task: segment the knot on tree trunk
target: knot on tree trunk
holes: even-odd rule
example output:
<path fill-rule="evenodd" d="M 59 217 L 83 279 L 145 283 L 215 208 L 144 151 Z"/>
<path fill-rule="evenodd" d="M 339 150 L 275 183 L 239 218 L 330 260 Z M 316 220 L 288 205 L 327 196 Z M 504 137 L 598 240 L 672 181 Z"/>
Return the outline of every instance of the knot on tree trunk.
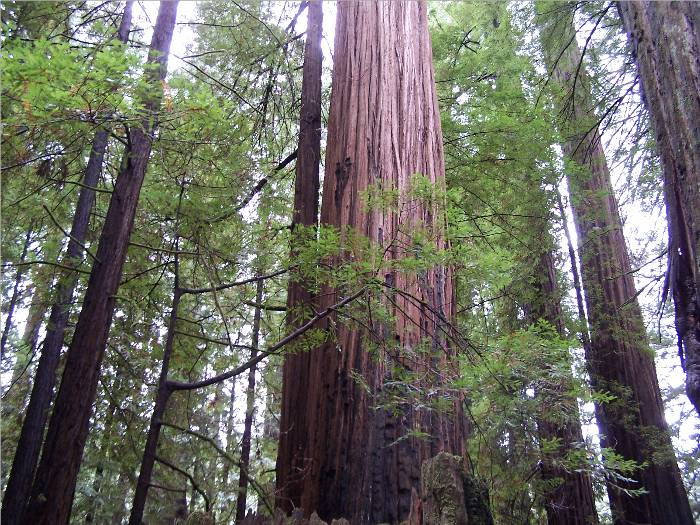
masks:
<path fill-rule="evenodd" d="M 418 523 L 425 525 L 493 525 L 493 520 L 488 504 L 488 494 L 486 488 L 482 483 L 466 472 L 463 465 L 462 458 L 442 452 L 435 457 L 424 462 L 421 469 L 421 489 L 422 495 L 420 509 L 422 516 L 421 521 L 416 521 L 413 507 L 409 521 L 410 525 Z"/>

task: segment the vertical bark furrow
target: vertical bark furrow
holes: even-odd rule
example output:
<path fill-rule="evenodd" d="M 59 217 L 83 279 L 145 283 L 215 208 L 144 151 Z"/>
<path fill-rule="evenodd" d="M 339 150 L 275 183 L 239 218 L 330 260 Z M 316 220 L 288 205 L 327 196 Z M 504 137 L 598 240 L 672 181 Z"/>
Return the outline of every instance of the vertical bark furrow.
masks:
<path fill-rule="evenodd" d="M 596 405 L 596 415 L 601 434 L 601 445 L 641 465 L 627 480 L 610 480 L 607 487 L 615 523 L 689 524 L 693 521 L 665 420 L 653 354 L 649 346 L 633 279 L 632 269 L 598 127 L 590 123 L 595 122 L 589 82 L 584 67 L 578 67 L 582 58 L 574 36 L 572 14 L 554 10 L 551 4 L 540 2 L 543 48 L 556 85 L 562 91 L 557 97 L 560 111 L 559 130 L 568 162 L 567 173 L 574 219 L 579 239 L 583 286 L 591 331 L 591 345 L 586 357 L 593 389 L 614 395 L 614 400 Z M 619 489 L 644 489 L 647 493 L 634 497 Z"/>
<path fill-rule="evenodd" d="M 681 358 L 686 374 L 686 391 L 697 412 L 700 413 L 700 128 L 700 4 L 693 2 L 655 2 L 633 0 L 618 3 L 620 13 L 637 62 L 645 101 L 651 117 L 662 162 L 664 177 L 664 189 L 669 230 L 670 280 L 676 315 L 675 323 L 681 347 Z"/>
<path fill-rule="evenodd" d="M 406 257 L 420 258 L 422 247 L 415 237 L 419 231 L 437 249 L 447 248 L 437 206 L 412 195 L 413 176 L 421 174 L 440 191 L 444 184 L 444 160 L 425 4 L 421 2 L 341 2 L 338 7 L 331 106 L 321 222 L 347 232 L 349 228 L 386 247 L 385 257 L 389 262 Z M 389 358 L 382 350 L 373 355 L 366 343 L 373 338 L 380 347 L 388 331 L 398 364 L 431 377 L 432 356 L 414 357 L 419 344 L 437 340 L 440 364 L 448 369 L 444 335 L 439 332 L 443 318 L 450 319 L 454 311 L 452 273 L 439 266 L 411 273 L 389 269 L 384 279 L 399 291 L 388 304 L 396 321 L 390 327 L 373 327 L 374 335 L 337 323 L 334 340 L 311 353 L 307 412 L 305 418 L 309 467 L 303 482 L 301 505 L 307 514 L 316 509 L 324 520 L 344 516 L 354 523 L 394 523 L 406 518 L 410 509 L 411 489 L 419 487 L 421 461 L 442 449 L 462 453 L 464 430 L 458 407 L 453 414 L 437 414 L 429 410 L 412 408 L 407 399 L 398 415 L 375 407 L 383 394 L 383 385 L 390 376 Z M 398 192 L 398 209 L 365 208 L 362 196 L 370 186 Z M 341 292 L 335 290 L 321 301 L 331 305 Z M 369 388 L 367 392 L 352 376 L 359 373 Z M 344 257 L 358 257 L 349 242 Z M 409 433 L 420 430 L 430 436 L 423 440 Z"/>

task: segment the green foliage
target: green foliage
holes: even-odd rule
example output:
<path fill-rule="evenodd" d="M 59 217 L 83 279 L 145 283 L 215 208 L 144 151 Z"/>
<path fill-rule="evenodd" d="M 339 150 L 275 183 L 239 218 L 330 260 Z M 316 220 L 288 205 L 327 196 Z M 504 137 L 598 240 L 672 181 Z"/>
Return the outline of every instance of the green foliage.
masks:
<path fill-rule="evenodd" d="M 73 521 L 123 522 L 127 517 L 162 361 L 178 256 L 180 288 L 221 288 L 182 296 L 169 378 L 186 382 L 216 376 L 249 360 L 257 275 L 265 275 L 260 348 L 269 348 L 288 333 L 288 316 L 308 319 L 317 313 L 317 304 L 285 312 L 287 284 L 297 281 L 322 297 L 334 290 L 339 298 L 364 289 L 362 297 L 329 321 L 327 329 L 314 328 L 263 362 L 257 376 L 249 505 L 266 512 L 264 502 L 273 499 L 282 363 L 286 354 L 307 352 L 333 341 L 341 324 L 361 329 L 364 346 L 387 374 L 373 408 L 399 415 L 406 407 L 442 413 L 453 411 L 455 393 L 466 394 L 464 407 L 473 429 L 468 445 L 472 467 L 487 482 L 497 523 L 544 523 L 543 496 L 562 480 L 541 480 L 538 469 L 543 460 L 564 470 L 591 472 L 600 497 L 604 482 L 625 483 L 641 465 L 596 446 L 591 436 L 566 446 L 560 438 L 540 435 L 540 424 L 572 424 L 590 402 L 629 409 L 629 393 L 607 384 L 591 392 L 578 360 L 580 323 L 571 312 L 570 285 L 557 249 L 561 218 L 555 204 L 562 171 L 577 169 L 558 158 L 551 103 L 541 89 L 547 84 L 532 29 L 532 6 L 525 3 L 432 2 L 429 9 L 445 151 L 446 189 L 416 172 L 407 191 L 370 185 L 360 196 L 363 212 L 400 216 L 413 205 L 431 211 L 431 224 L 400 222 L 399 240 L 370 241 L 361 231 L 291 225 L 293 164 L 278 171 L 277 165 L 294 151 L 297 137 L 303 41 L 297 5 L 250 0 L 235 3 L 199 2 L 186 56 L 171 68 L 119 292 L 89 439 L 75 497 Z M 145 96 L 143 32 L 134 30 L 129 46 L 114 41 L 122 3 L 10 2 L 3 4 L 2 241 L 3 267 L 0 291 L 5 314 L 18 276 L 19 298 L 1 371 L 15 386 L 3 392 L 2 481 L 6 481 L 36 361 L 21 329 L 35 298 L 44 327 L 57 281 L 67 275 L 60 265 L 94 134 L 104 128 L 110 135 L 86 246 L 94 254 L 132 125 L 140 115 Z M 218 523 L 230 523 L 235 509 L 247 375 L 205 389 L 173 394 L 157 453 L 190 474 L 209 499 Z M 625 93 L 638 93 L 613 11 L 596 1 L 582 3 L 577 17 L 599 25 L 586 54 L 596 106 L 590 110 L 592 123 L 614 105 L 604 123 L 621 137 L 610 159 L 627 167 L 623 192 L 647 210 L 660 205 L 660 170 L 646 116 Z M 392 278 L 418 279 L 437 265 L 454 271 L 456 319 L 445 319 L 441 338 L 418 337 L 410 349 L 395 332 L 397 294 Z M 203 516 L 204 501 L 182 474 L 157 464 L 146 522 L 173 516 L 184 493 L 193 516 Z M 698 447 L 686 447 L 679 459 L 698 511 Z M 659 445 L 659 436 L 645 427 L 647 462 L 671 462 L 673 451 Z M 559 291 L 544 295 L 541 262 L 550 254 Z M 78 263 L 79 283 L 75 305 L 80 305 L 93 259 L 88 254 Z M 459 357 L 454 370 L 440 363 L 445 348 Z M 369 380 L 356 373 L 353 381 L 370 393 Z M 417 427 L 398 439 L 427 438 Z M 546 307 L 562 302 L 564 307 L 552 319 Z M 134 5 L 138 28 L 150 23 Z M 434 363 L 425 370 L 410 367 L 413 360 Z M 391 245 L 400 246 L 394 259 L 386 255 Z M 19 261 L 27 238 L 25 262 Z M 79 310 L 71 309 L 71 327 Z"/>

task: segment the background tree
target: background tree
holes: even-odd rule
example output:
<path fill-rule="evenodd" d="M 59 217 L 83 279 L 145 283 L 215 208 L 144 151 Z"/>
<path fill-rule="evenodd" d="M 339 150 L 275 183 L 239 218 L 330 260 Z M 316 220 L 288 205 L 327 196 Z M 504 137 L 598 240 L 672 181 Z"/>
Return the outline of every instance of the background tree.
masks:
<path fill-rule="evenodd" d="M 686 493 L 678 469 L 663 413 L 663 406 L 653 357 L 650 352 L 632 275 L 632 269 L 617 205 L 589 91 L 589 83 L 573 30 L 572 12 L 559 5 L 539 3 L 538 8 L 545 61 L 558 89 L 559 130 L 561 134 L 574 217 L 579 240 L 583 285 L 591 331 L 590 351 L 586 358 L 593 389 L 611 395 L 611 399 L 597 404 L 597 420 L 602 432 L 601 443 L 609 457 L 612 452 L 627 460 L 634 460 L 638 466 L 628 479 L 607 482 L 614 522 L 691 523 L 692 519 Z M 648 492 L 632 497 L 630 492 L 640 489 Z"/>
<path fill-rule="evenodd" d="M 697 132 L 690 123 L 700 117 L 700 102 L 697 96 L 700 79 L 698 75 L 700 58 L 697 28 L 700 21 L 700 8 L 690 1 L 670 5 L 634 2 L 619 2 L 618 8 L 638 65 L 641 84 L 656 134 L 658 150 L 663 162 L 664 186 L 669 235 L 669 281 L 675 305 L 676 314 L 675 325 L 679 340 L 679 351 L 686 376 L 686 393 L 700 414 L 700 308 L 698 303 L 700 262 L 700 220 L 697 215 L 700 196 L 700 156 L 697 152 Z M 655 38 L 663 38 L 663 45 L 656 43 Z"/>

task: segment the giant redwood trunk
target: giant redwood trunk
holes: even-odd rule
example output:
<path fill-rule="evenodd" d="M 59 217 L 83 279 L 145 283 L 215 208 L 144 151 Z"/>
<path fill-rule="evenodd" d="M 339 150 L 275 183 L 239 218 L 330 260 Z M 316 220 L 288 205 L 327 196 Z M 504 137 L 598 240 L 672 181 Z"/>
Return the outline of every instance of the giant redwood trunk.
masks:
<path fill-rule="evenodd" d="M 2 522 L 9 525 L 17 524 L 29 498 L 34 474 L 37 464 L 54 389 L 56 373 L 70 314 L 70 309 L 78 279 L 78 272 L 73 272 L 59 279 L 56 286 L 56 300 L 51 310 L 48 326 L 34 380 L 29 403 L 23 423 L 2 507 Z M 70 237 L 63 262 L 66 267 L 77 267 L 84 253 L 83 247 L 87 236 L 90 216 L 95 198 L 94 188 L 99 182 L 110 131 L 101 127 L 94 135 L 88 160 L 71 227 Z M 125 5 L 118 33 L 118 38 L 123 44 L 128 41 L 131 23 L 132 1 L 128 1 Z"/>
<path fill-rule="evenodd" d="M 307 239 L 318 221 L 319 168 L 321 149 L 321 94 L 322 54 L 321 44 L 322 30 L 322 0 L 311 0 L 308 6 L 308 17 L 304 57 L 298 149 L 296 168 L 292 233 L 292 260 L 297 249 L 295 244 Z M 276 472 L 277 506 L 287 512 L 301 505 L 302 478 L 299 474 L 305 471 L 304 449 L 306 442 L 305 422 L 306 406 L 306 394 L 300 386 L 308 383 L 309 377 L 310 356 L 308 352 L 286 354 L 283 366 L 282 395 L 280 421 L 280 434 Z M 302 275 L 293 274 L 289 282 L 287 294 L 287 322 L 291 332 L 313 314 L 312 305 L 312 294 L 304 284 Z"/>
<path fill-rule="evenodd" d="M 345 324 L 341 315 L 324 324 L 333 328 L 332 340 L 311 352 L 308 383 L 294 385 L 306 394 L 306 413 L 299 416 L 305 441 L 303 469 L 296 473 L 300 480 L 300 503 L 306 514 L 316 510 L 324 521 L 343 516 L 355 524 L 398 523 L 409 516 L 412 489 L 420 490 L 420 462 L 443 450 L 462 453 L 465 423 L 458 410 L 420 408 L 406 401 L 394 411 L 375 408 L 396 365 L 430 376 L 429 364 L 436 364 L 448 375 L 450 354 L 445 335 L 454 308 L 452 272 L 440 265 L 403 273 L 388 265 L 381 276 L 387 294 L 381 299 L 394 316 L 390 326 L 372 326 L 372 332 Z M 332 91 L 321 222 L 347 232 L 350 228 L 385 249 L 380 251 L 387 262 L 422 253 L 420 242 L 412 236 L 420 231 L 431 248 L 446 248 L 443 217 L 435 203 L 414 197 L 410 190 L 414 174 L 421 174 L 438 190 L 443 187 L 444 161 L 425 2 L 410 1 L 339 2 L 338 6 Z M 361 194 L 370 187 L 396 191 L 399 205 L 394 209 L 367 209 Z M 318 302 L 326 307 L 344 296 L 344 290 L 329 290 Z M 348 241 L 346 261 L 365 256 L 361 253 L 354 253 Z M 297 423 L 294 411 L 281 433 Z M 420 343 L 427 344 L 427 352 L 417 351 Z"/>
<path fill-rule="evenodd" d="M 690 524 L 693 520 L 666 425 L 653 356 L 648 344 L 642 316 L 637 300 L 632 270 L 598 128 L 592 110 L 594 106 L 584 68 L 579 66 L 581 58 L 573 33 L 572 15 L 542 2 L 542 36 L 545 55 L 555 83 L 562 92 L 556 97 L 560 112 L 559 129 L 568 163 L 567 172 L 575 224 L 577 229 L 582 270 L 582 280 L 591 331 L 591 344 L 586 360 L 594 390 L 611 393 L 616 399 L 596 406 L 596 415 L 601 434 L 601 446 L 645 466 L 628 475 L 629 480 L 609 480 L 607 487 L 615 524 Z M 647 492 L 635 497 L 619 489 L 643 489 Z"/>
<path fill-rule="evenodd" d="M 21 522 L 28 524 L 62 524 L 68 522 L 74 494 L 76 481 L 89 428 L 90 418 L 118 289 L 134 219 L 140 190 L 148 164 L 158 110 L 162 96 L 162 85 L 167 69 L 167 59 L 176 18 L 177 2 L 163 1 L 160 6 L 149 52 L 148 62 L 159 66 L 149 68 L 144 72 L 147 89 L 144 98 L 144 113 L 139 122 L 130 129 L 130 144 L 125 164 L 119 174 L 113 191 L 82 308 L 66 358 L 65 368 L 49 425 L 29 503 Z"/>
<path fill-rule="evenodd" d="M 634 0 L 618 3 L 619 10 L 636 58 L 646 105 L 650 113 L 663 165 L 665 197 L 669 230 L 670 281 L 675 307 L 675 323 L 678 336 L 682 363 L 686 374 L 686 393 L 700 415 L 700 152 L 700 21 L 700 5 L 696 2 L 654 2 Z"/>

